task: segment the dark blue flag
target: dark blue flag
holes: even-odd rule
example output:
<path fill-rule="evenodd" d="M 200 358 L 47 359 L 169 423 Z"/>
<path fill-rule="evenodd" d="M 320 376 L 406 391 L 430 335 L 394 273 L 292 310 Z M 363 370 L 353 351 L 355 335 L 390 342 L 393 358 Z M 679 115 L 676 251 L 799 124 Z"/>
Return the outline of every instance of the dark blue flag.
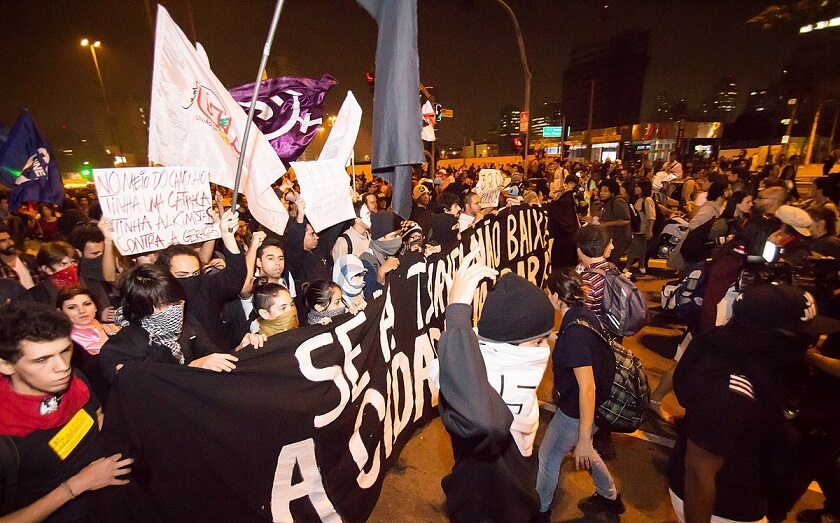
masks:
<path fill-rule="evenodd" d="M 24 111 L 9 134 L 6 142 L 0 149 L 0 182 L 10 187 L 9 207 L 11 211 L 17 210 L 25 202 L 36 202 L 62 204 L 65 192 L 55 158 L 52 153 L 49 143 L 36 127 L 28 111 Z"/>
<path fill-rule="evenodd" d="M 421 139 L 422 119 L 419 100 L 419 59 L 417 43 L 417 29 L 416 0 L 356 0 L 378 23 L 378 36 L 375 63 L 375 91 L 374 95 L 372 168 L 374 173 L 393 185 L 393 196 L 392 203 L 394 212 L 407 220 L 411 212 L 411 185 L 412 165 L 425 163 L 425 159 Z"/>

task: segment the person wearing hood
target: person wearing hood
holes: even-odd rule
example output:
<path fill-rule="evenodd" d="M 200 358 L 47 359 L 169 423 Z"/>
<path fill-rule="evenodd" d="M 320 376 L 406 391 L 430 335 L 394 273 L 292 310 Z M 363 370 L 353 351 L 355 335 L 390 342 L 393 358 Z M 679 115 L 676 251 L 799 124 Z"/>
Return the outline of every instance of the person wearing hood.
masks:
<path fill-rule="evenodd" d="M 354 209 L 356 215 L 354 219 L 338 238 L 332 248 L 331 254 L 334 261 L 339 259 L 342 255 L 351 254 L 358 256 L 362 253 L 367 251 L 371 240 L 370 225 L 361 218 L 362 207 L 366 208 L 362 202 L 355 202 Z"/>
<path fill-rule="evenodd" d="M 446 310 L 446 325 L 438 346 L 439 359 L 432 363 L 431 378 L 440 389 L 439 408 L 442 422 L 450 436 L 454 455 L 454 468 L 441 482 L 446 498 L 446 511 L 453 522 L 472 521 L 527 522 L 539 515 L 540 503 L 536 488 L 537 460 L 532 451 L 539 423 L 539 409 L 535 391 L 542 378 L 550 353 L 548 338 L 554 326 L 554 310 L 547 296 L 538 288 L 520 276 L 510 273 L 502 275 L 487 295 L 476 330 L 472 328 L 472 301 L 481 280 L 497 278 L 497 271 L 475 261 L 479 252 L 473 251 L 464 258 L 453 280 L 448 281 L 449 298 Z"/>
<path fill-rule="evenodd" d="M 347 254 L 340 257 L 336 262 L 333 269 L 333 281 L 338 285 L 341 290 L 343 300 L 348 309 L 354 313 L 364 309 L 367 305 L 364 292 L 366 270 L 362 262 L 358 257 L 351 254 Z"/>
<path fill-rule="evenodd" d="M 155 264 L 169 270 L 184 290 L 186 297 L 185 312 L 205 329 L 210 337 L 218 343 L 223 350 L 231 350 L 246 332 L 241 328 L 232 328 L 222 320 L 222 312 L 226 303 L 237 298 L 244 284 L 247 273 L 245 258 L 241 252 L 235 238 L 235 233 L 238 223 L 238 216 L 229 210 L 224 213 L 221 222 L 221 235 L 226 263 L 225 268 L 212 274 L 205 274 L 203 263 L 195 249 L 188 245 L 172 245 L 163 250 L 158 256 Z"/>
<path fill-rule="evenodd" d="M 778 284 L 759 284 L 746 289 L 733 303 L 733 315 L 729 323 L 698 335 L 687 348 L 674 375 L 674 390 L 680 403 L 686 410 L 684 430 L 680 432 L 670 459 L 668 474 L 672 506 L 681 522 L 736 521 L 752 522 L 774 520 L 773 505 L 780 494 L 789 489 L 795 468 L 789 443 L 786 437 L 790 430 L 785 417 L 789 379 L 797 364 L 804 363 L 804 355 L 814 336 L 840 331 L 840 321 L 817 315 L 815 300 L 809 293 L 791 286 Z"/>
<path fill-rule="evenodd" d="M 371 240 L 368 251 L 359 256 L 366 271 L 365 278 L 364 296 L 368 300 L 377 291 L 384 287 L 387 274 L 399 267 L 399 260 L 395 257 L 402 245 L 402 239 L 397 231 L 393 231 L 375 240 Z"/>

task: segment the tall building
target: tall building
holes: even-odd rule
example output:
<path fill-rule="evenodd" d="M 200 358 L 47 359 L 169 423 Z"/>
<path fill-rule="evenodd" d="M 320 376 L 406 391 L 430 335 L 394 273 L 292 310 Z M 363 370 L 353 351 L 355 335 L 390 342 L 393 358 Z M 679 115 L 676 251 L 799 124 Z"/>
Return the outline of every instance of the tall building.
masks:
<path fill-rule="evenodd" d="M 723 78 L 715 84 L 712 94 L 704 101 L 702 109 L 702 119 L 712 121 L 721 121 L 726 123 L 731 122 L 735 114 L 735 105 L 737 94 L 737 87 L 733 76 L 732 75 Z"/>
<path fill-rule="evenodd" d="M 533 115 L 530 120 L 530 133 L 532 138 L 541 138 L 543 128 L 549 126 L 558 126 L 562 125 L 561 102 L 546 102 L 532 109 Z"/>
<path fill-rule="evenodd" d="M 750 92 L 744 112 L 752 114 L 764 113 L 771 114 L 776 110 L 775 96 L 768 90 L 770 89 L 762 88 Z"/>
<path fill-rule="evenodd" d="M 519 140 L 520 134 L 519 117 L 520 119 L 520 110 L 513 106 L 507 106 L 501 111 L 499 130 L 499 152 L 503 155 L 515 154 L 517 147 L 513 141 Z"/>
<path fill-rule="evenodd" d="M 561 112 L 567 117 L 566 123 L 574 130 L 586 129 L 589 121 L 590 108 L 592 113 L 592 128 L 601 128 L 639 123 L 644 83 L 649 60 L 648 49 L 650 33 L 646 31 L 632 30 L 613 36 L 605 43 L 574 50 L 571 55 L 569 67 L 563 72 Z"/>

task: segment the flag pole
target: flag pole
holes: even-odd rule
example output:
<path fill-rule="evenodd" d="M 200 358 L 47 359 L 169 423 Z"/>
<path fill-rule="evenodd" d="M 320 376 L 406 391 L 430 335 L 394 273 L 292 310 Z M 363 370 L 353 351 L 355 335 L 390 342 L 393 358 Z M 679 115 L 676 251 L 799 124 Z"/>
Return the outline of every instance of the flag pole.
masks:
<path fill-rule="evenodd" d="M 274 37 L 278 23 L 284 0 L 278 0 L 275 9 L 267 40 L 264 46 L 262 58 L 257 77 L 246 121 L 241 150 L 236 172 L 235 181 L 231 205 L 232 211 L 236 212 L 241 177 L 250 130 L 254 115 L 256 102 Z"/>

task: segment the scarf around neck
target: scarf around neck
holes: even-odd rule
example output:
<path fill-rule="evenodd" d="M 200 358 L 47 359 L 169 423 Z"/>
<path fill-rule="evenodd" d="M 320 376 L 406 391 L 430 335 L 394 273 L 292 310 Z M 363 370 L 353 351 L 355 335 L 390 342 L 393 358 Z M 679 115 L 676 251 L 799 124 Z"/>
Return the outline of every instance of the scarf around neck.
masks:
<path fill-rule="evenodd" d="M 326 318 L 331 318 L 339 316 L 347 312 L 346 308 L 342 308 L 338 309 L 328 310 L 322 311 L 318 311 L 314 309 L 310 310 L 307 316 L 307 323 L 311 325 L 317 324 L 321 319 Z"/>
<path fill-rule="evenodd" d="M 85 382 L 73 375 L 67 390 L 60 395 L 31 395 L 21 394 L 13 390 L 9 379 L 0 379 L 0 409 L 0 434 L 13 436 L 24 437 L 37 430 L 49 430 L 66 424 L 90 399 L 90 392 Z M 53 411 L 42 414 L 42 405 L 58 405 Z"/>
<path fill-rule="evenodd" d="M 184 314 L 184 302 L 179 302 L 160 312 L 155 313 L 140 320 L 140 326 L 149 333 L 150 343 L 157 343 L 163 345 L 168 348 L 182 366 L 185 362 L 185 358 L 180 345 L 179 340 L 183 326 Z"/>

